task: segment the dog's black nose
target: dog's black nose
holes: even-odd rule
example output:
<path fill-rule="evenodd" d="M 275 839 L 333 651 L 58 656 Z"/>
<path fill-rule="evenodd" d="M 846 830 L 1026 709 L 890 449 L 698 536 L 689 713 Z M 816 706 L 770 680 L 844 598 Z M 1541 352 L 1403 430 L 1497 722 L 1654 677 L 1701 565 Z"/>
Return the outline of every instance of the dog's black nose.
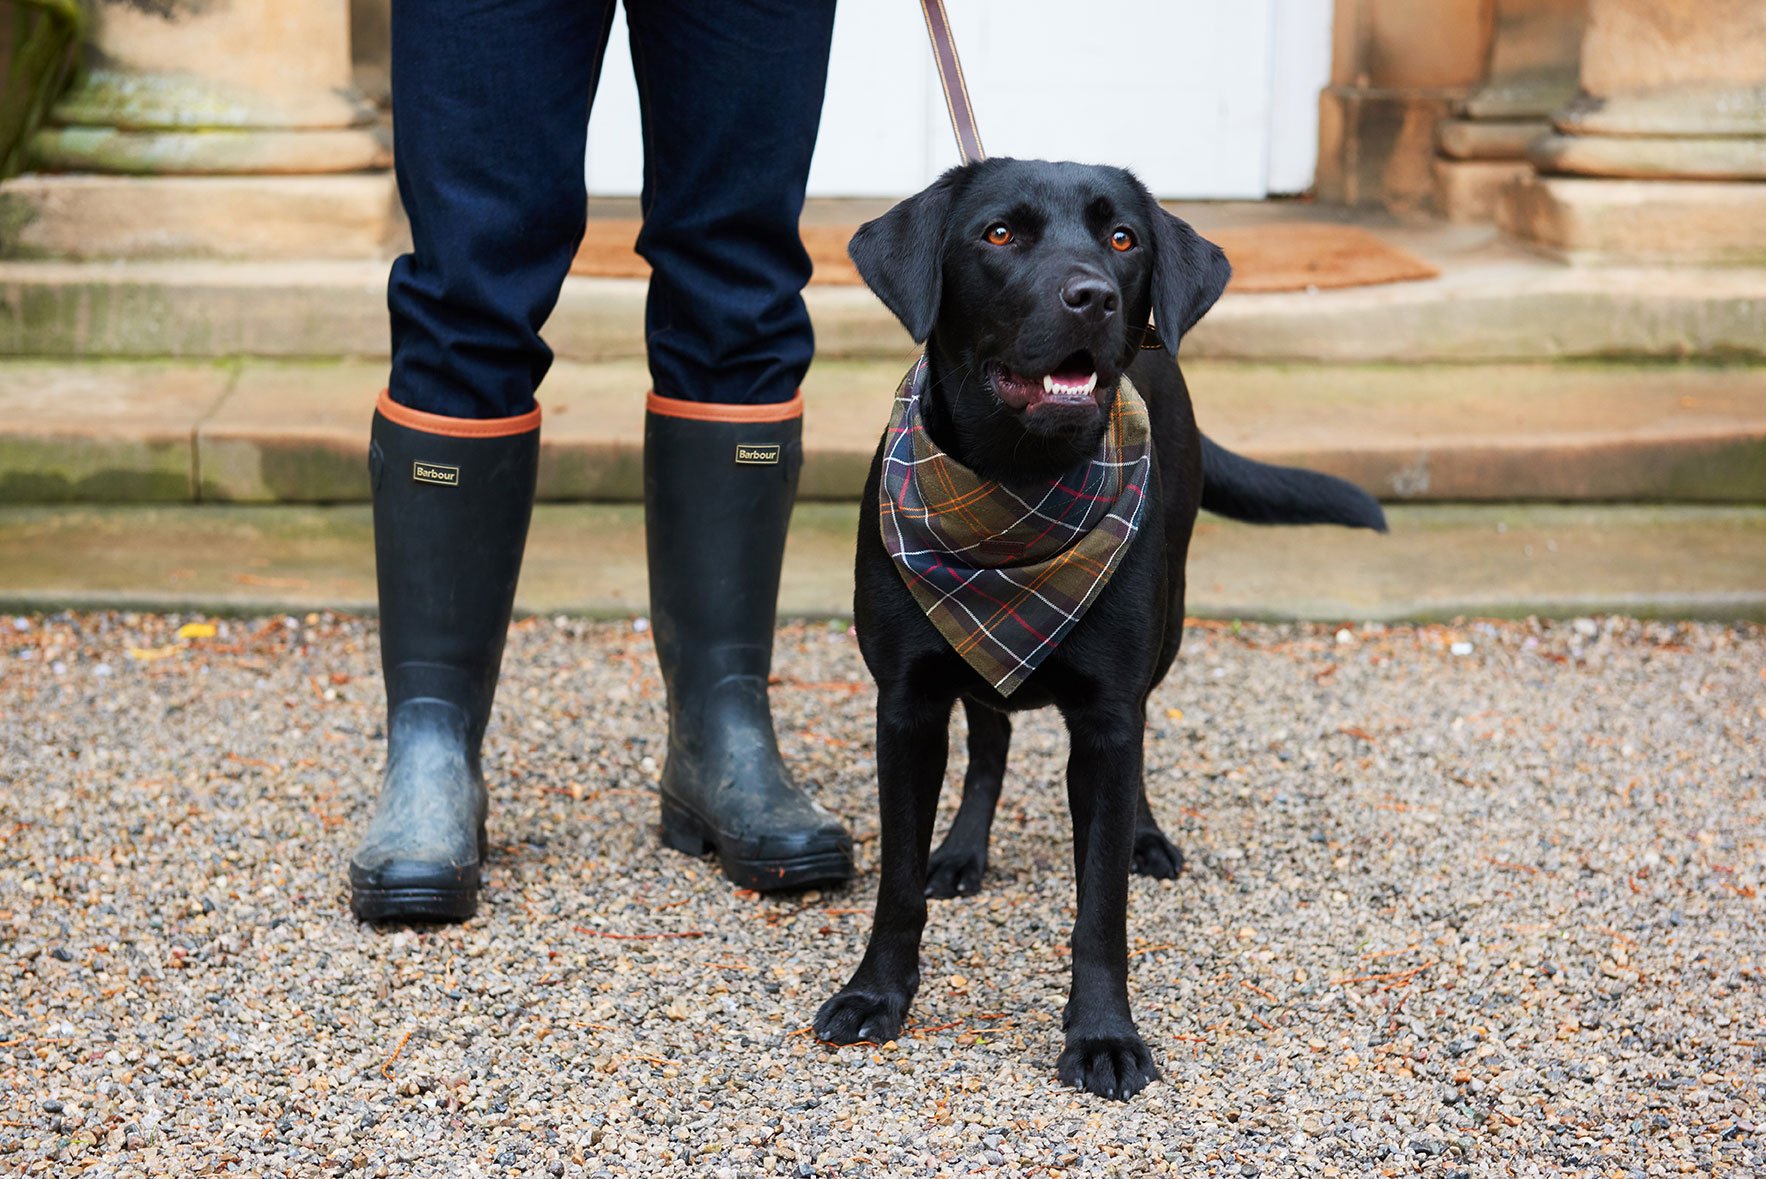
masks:
<path fill-rule="evenodd" d="M 1113 285 L 1101 278 L 1081 274 L 1069 278 L 1061 289 L 1062 302 L 1073 312 L 1092 322 L 1103 322 L 1115 313 L 1119 302 L 1118 294 Z"/>

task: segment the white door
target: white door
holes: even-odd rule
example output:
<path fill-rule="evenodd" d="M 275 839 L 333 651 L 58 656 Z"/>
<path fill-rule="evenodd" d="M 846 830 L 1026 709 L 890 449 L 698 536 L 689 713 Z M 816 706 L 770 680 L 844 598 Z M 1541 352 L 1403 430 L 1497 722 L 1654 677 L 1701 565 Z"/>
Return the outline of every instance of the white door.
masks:
<path fill-rule="evenodd" d="M 1329 75 L 1331 0 L 946 0 L 979 125 L 988 153 L 1127 165 L 1164 198 L 1251 198 L 1302 191 L 1311 185 L 1316 156 L 1318 96 Z M 901 196 L 918 190 L 957 159 L 919 5 L 913 0 L 847 0 L 838 7 L 827 97 L 809 188 L 812 196 Z M 632 195 L 642 187 L 636 95 L 622 15 L 616 22 L 591 123 L 586 172 L 593 195 Z"/>

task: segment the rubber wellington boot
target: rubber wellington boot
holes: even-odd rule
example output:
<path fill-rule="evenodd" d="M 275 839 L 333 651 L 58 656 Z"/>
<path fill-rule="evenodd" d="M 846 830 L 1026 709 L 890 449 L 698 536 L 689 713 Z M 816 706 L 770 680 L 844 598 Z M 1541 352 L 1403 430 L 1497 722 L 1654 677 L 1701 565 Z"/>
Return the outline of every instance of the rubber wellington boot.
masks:
<path fill-rule="evenodd" d="M 370 454 L 383 668 L 387 699 L 388 756 L 376 810 L 349 866 L 353 911 L 361 920 L 463 921 L 476 911 L 485 842 L 487 796 L 480 764 L 480 745 L 492 706 L 535 491 L 540 410 L 509 419 L 477 420 L 447 418 L 399 407 L 383 392 L 373 421 Z"/>
<path fill-rule="evenodd" d="M 648 400 L 645 441 L 645 492 L 652 629 L 668 696 L 669 742 L 661 786 L 661 828 L 664 844 L 692 855 L 715 851 L 726 876 L 739 886 L 770 891 L 847 881 L 852 872 L 852 840 L 837 820 L 793 783 L 776 746 L 768 693 L 780 568 L 801 462 L 801 398 L 782 405 L 728 406 L 674 400 L 652 394 Z"/>

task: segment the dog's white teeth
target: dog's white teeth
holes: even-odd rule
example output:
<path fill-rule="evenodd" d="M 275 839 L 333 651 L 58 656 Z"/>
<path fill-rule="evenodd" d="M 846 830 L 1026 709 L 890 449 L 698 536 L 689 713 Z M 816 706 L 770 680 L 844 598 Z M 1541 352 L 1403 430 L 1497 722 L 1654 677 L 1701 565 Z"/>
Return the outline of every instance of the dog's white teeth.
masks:
<path fill-rule="evenodd" d="M 1045 375 L 1043 382 L 1045 392 L 1053 393 L 1056 387 L 1052 375 Z"/>
<path fill-rule="evenodd" d="M 1098 379 L 1095 370 L 1088 378 L 1083 388 L 1084 392 L 1089 395 L 1095 390 Z"/>

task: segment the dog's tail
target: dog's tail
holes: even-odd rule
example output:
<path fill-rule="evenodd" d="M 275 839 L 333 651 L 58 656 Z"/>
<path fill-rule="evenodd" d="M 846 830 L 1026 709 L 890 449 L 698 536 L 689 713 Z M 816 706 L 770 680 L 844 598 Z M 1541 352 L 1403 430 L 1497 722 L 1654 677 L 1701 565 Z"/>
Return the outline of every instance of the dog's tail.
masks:
<path fill-rule="evenodd" d="M 1260 463 L 1228 451 L 1204 436 L 1202 440 L 1204 481 L 1200 507 L 1215 514 L 1255 524 L 1335 524 L 1386 532 L 1388 527 L 1381 506 L 1371 495 L 1345 480 L 1309 470 Z"/>

